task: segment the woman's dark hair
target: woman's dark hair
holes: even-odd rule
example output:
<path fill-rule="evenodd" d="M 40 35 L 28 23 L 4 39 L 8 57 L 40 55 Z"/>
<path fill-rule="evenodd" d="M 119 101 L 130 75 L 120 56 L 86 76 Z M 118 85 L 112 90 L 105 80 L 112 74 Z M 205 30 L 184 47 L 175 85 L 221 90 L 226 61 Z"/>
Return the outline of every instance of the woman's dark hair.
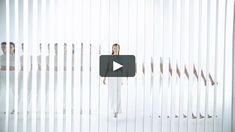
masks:
<path fill-rule="evenodd" d="M 119 49 L 118 54 L 119 56 L 120 49 L 120 45 L 116 43 L 112 45 L 112 48 L 115 46 L 118 46 Z M 112 49 L 112 56 L 114 53 L 114 51 Z"/>
<path fill-rule="evenodd" d="M 7 43 L 6 42 L 2 42 L 1 45 L 6 45 Z M 10 45 L 13 45 L 15 48 L 15 44 L 12 42 L 10 42 Z"/>

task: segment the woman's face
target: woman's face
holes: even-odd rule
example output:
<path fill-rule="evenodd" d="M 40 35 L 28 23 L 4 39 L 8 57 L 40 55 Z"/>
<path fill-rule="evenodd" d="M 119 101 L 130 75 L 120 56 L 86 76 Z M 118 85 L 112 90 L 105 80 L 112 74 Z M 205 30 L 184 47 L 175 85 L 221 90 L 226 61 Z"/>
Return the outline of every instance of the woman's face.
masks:
<path fill-rule="evenodd" d="M 119 54 L 119 50 L 120 50 L 119 46 L 116 45 L 112 47 L 112 48 L 114 55 L 118 55 Z"/>
<path fill-rule="evenodd" d="M 10 45 L 10 54 L 14 54 L 15 52 L 15 46 L 14 45 Z"/>
<path fill-rule="evenodd" d="M 14 54 L 15 52 L 15 46 L 11 44 L 10 47 L 10 54 Z M 1 45 L 1 47 L 4 55 L 5 54 L 6 55 L 7 50 L 6 49 L 6 45 Z"/>

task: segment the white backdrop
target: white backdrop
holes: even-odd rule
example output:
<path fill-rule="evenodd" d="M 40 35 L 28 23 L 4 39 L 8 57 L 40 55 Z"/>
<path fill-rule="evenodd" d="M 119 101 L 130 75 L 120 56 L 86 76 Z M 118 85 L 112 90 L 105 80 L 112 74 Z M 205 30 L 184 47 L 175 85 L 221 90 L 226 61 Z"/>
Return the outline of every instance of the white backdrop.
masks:
<path fill-rule="evenodd" d="M 146 131 L 153 130 L 170 131 L 220 131 L 229 132 L 231 128 L 231 96 L 232 87 L 231 83 L 232 67 L 232 38 L 233 0 L 201 0 L 197 1 L 191 0 L 28 0 L 0 0 L 0 42 L 11 41 L 16 44 L 16 59 L 24 58 L 21 64 L 27 69 L 26 65 L 31 63 L 34 68 L 14 73 L 19 82 L 15 82 L 23 85 L 7 86 L 8 81 L 5 77 L 6 85 L 1 87 L 2 93 L 12 96 L 12 90 L 17 88 L 22 102 L 14 101 L 23 107 L 15 110 L 22 113 L 23 125 L 22 132 L 27 130 L 27 111 L 32 112 L 32 122 L 36 122 L 37 115 L 41 116 L 40 129 L 46 128 L 45 120 L 47 119 L 45 112 L 49 112 L 49 130 L 64 130 L 71 131 L 75 129 L 109 131 L 113 130 Z M 111 54 L 111 47 L 114 42 L 121 45 L 121 54 L 130 54 L 136 56 L 137 72 L 136 76 L 125 81 L 122 92 L 122 98 L 126 128 L 116 124 L 115 129 L 109 118 L 108 91 L 102 83 L 102 78 L 99 77 L 99 54 Z M 7 111 L 4 122 L 5 126 L 3 130 L 8 130 L 10 125 L 8 120 L 11 111 Z M 54 43 L 58 43 L 58 62 L 54 63 Z M 199 114 L 208 115 L 213 115 L 212 119 L 205 118 L 202 122 L 199 118 Z M 47 71 L 46 65 L 53 67 L 58 64 L 58 72 L 53 70 Z M 214 86 L 210 85 L 209 73 L 218 84 Z M 67 56 L 63 54 L 63 43 L 67 43 Z M 202 69 L 208 84 L 205 87 L 201 74 Z M 197 69 L 199 80 L 193 75 L 193 66 Z M 88 119 L 83 121 L 80 115 L 80 108 Z M 67 60 L 66 67 L 70 67 L 64 73 L 62 63 Z M 169 62 L 174 70 L 171 77 L 169 73 Z M 180 79 L 176 73 L 177 64 L 181 72 Z M 185 66 L 189 72 L 189 80 L 184 73 Z M 195 121 L 191 117 L 192 112 L 198 117 Z M 38 62 L 42 67 L 41 72 L 37 71 Z M 74 57 L 72 60 L 72 44 L 74 44 Z M 160 72 L 160 63 L 163 63 L 163 73 Z M 174 118 L 175 114 L 180 116 L 181 121 Z M 188 116 L 187 120 L 183 120 L 184 113 Z M 64 109 L 66 109 L 65 115 L 69 118 L 63 118 Z M 24 53 L 20 47 L 24 42 Z M 74 60 L 74 71 L 70 68 Z M 64 127 L 62 119 L 67 119 Z M 38 125 L 33 125 L 32 130 L 36 129 Z M 9 78 L 9 84 L 12 84 L 12 78 Z M 56 123 L 51 119 L 58 118 Z M 90 112 L 96 116 L 91 118 Z M 43 58 L 39 63 L 38 57 Z M 47 48 L 50 43 L 50 52 Z M 153 63 L 153 72 L 150 70 Z M 2 71 L 3 77 L 6 71 Z M 58 115 L 53 114 L 56 110 Z M 17 112 L 14 117 L 18 118 Z M 40 42 L 42 45 L 40 53 Z M 55 123 L 57 127 L 53 128 Z M 161 117 L 158 121 L 159 114 Z"/>

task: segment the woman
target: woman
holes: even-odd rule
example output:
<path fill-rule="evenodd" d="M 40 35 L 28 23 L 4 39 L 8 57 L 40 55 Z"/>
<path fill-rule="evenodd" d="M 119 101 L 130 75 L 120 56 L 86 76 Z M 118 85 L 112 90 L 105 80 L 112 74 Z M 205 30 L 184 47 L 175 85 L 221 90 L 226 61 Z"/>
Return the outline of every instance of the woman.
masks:
<path fill-rule="evenodd" d="M 122 111 L 121 108 L 121 91 L 122 79 L 119 77 L 109 77 L 108 80 L 109 95 L 109 99 L 111 104 L 111 108 L 115 119 L 116 118 L 117 118 L 119 113 L 123 112 Z M 113 44 L 112 49 L 112 55 L 119 55 L 120 49 L 120 45 L 118 44 Z M 103 83 L 104 84 L 106 84 L 106 78 L 104 78 Z"/>

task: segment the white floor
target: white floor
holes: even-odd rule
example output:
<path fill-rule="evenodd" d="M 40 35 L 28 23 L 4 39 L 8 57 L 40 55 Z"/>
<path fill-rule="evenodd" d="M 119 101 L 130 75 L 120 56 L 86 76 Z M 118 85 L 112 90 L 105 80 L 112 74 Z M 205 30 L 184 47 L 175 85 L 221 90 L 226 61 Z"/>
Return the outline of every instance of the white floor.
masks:
<path fill-rule="evenodd" d="M 32 117 L 28 117 L 26 124 L 23 124 L 24 120 L 21 114 L 17 121 L 17 127 L 15 124 L 14 116 L 10 114 L 8 125 L 9 123 L 8 130 L 10 132 L 14 132 L 15 128 L 19 132 L 24 132 L 23 130 L 24 126 L 27 130 L 27 132 L 32 132 L 34 129 L 38 132 L 43 132 L 43 128 L 46 132 L 50 132 L 50 130 L 54 130 L 56 132 L 62 129 L 65 130 L 62 132 L 76 132 L 80 130 L 80 128 L 82 132 L 156 132 L 154 131 L 163 132 L 203 132 L 205 127 L 205 119 L 189 119 L 168 118 L 168 119 L 164 117 L 162 118 L 147 116 L 144 119 L 141 115 L 135 117 L 131 116 L 126 117 L 125 113 L 122 113 L 117 119 L 112 117 L 111 114 L 108 119 L 106 115 L 100 115 L 99 119 L 97 114 L 83 115 L 78 118 L 74 117 L 70 118 L 65 116 L 61 117 L 64 119 L 54 118 L 54 126 L 49 123 L 50 119 L 47 114 L 44 120 L 38 115 L 37 120 L 36 118 L 36 123 L 33 123 Z M 221 118 L 211 118 L 207 120 L 206 127 L 207 127 L 206 132 L 213 132 L 213 121 L 215 121 L 214 132 L 221 132 Z M 5 119 L 6 115 L 1 115 L 0 122 L 0 131 L 3 132 L 5 131 L 5 125 L 6 121 Z M 61 121 L 63 126 L 56 125 Z M 35 129 L 31 128 L 35 126 Z M 81 117 L 81 122 L 79 121 Z M 46 124 L 42 124 L 42 122 L 45 123 Z"/>
<path fill-rule="evenodd" d="M 226 121 L 222 123 L 222 103 L 221 92 L 222 88 L 219 84 L 218 89 L 216 112 L 217 117 L 207 118 L 200 118 L 192 119 L 192 115 L 191 111 L 196 114 L 202 113 L 205 117 L 205 104 L 201 101 L 203 104 L 199 112 L 186 104 L 195 105 L 194 101 L 185 104 L 183 100 L 178 100 L 181 96 L 185 95 L 187 100 L 187 95 L 188 91 L 178 92 L 179 85 L 169 83 L 164 80 L 160 86 L 159 78 L 152 78 L 148 75 L 144 76 L 138 76 L 135 78 L 130 78 L 123 83 L 121 99 L 122 101 L 122 112 L 115 120 L 108 105 L 108 86 L 102 84 L 102 79 L 100 79 L 100 87 L 96 77 L 92 77 L 91 87 L 89 87 L 89 75 L 84 75 L 82 89 L 83 87 L 82 105 L 83 113 L 81 116 L 79 110 L 73 112 L 73 114 L 66 113 L 59 115 L 54 114 L 54 116 L 46 110 L 46 114 L 41 114 L 39 110 L 34 117 L 31 110 L 27 116 L 23 116 L 21 111 L 15 119 L 13 114 L 9 114 L 9 118 L 7 119 L 8 116 L 3 113 L 0 113 L 0 132 L 57 132 L 222 132 L 223 123 L 230 123 L 230 121 Z M 81 106 L 78 100 L 80 94 L 75 90 L 79 90 L 80 86 L 76 86 L 73 93 L 74 105 Z M 213 116 L 213 100 L 208 99 L 207 113 Z M 209 97 L 213 97 L 213 87 L 209 87 Z M 57 98 L 55 104 L 61 104 L 62 98 Z M 60 111 L 61 112 L 69 107 L 67 105 L 65 109 L 62 105 Z M 189 116 L 187 118 L 183 118 L 184 114 Z M 179 118 L 176 118 L 175 115 L 179 115 Z M 196 96 L 192 96 L 194 100 Z M 88 114 L 90 110 L 92 114 Z M 1 90 L 5 93 L 4 89 Z M 89 88 L 92 90 L 89 92 Z M 173 92 L 170 90 L 176 90 Z M 100 92 L 100 98 L 98 97 Z M 47 102 L 50 100 L 44 100 Z M 178 110 L 180 105 L 180 111 Z"/>

